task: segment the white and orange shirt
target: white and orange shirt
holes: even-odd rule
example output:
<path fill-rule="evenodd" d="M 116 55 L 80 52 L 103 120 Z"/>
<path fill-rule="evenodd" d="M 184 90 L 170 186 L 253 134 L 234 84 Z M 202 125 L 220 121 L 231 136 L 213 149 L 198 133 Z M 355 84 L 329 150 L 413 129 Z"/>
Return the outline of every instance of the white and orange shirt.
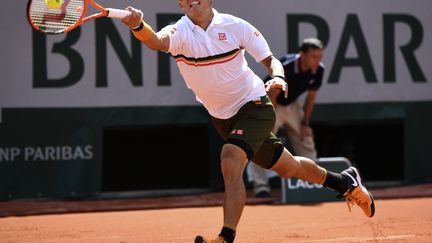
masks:
<path fill-rule="evenodd" d="M 248 66 L 244 55 L 246 50 L 258 63 L 272 54 L 266 41 L 257 29 L 244 20 L 231 15 L 219 13 L 213 8 L 214 17 L 206 31 L 194 24 L 188 17 L 184 16 L 174 24 L 161 29 L 170 36 L 170 44 L 168 52 L 173 56 L 188 87 L 194 91 L 197 100 L 203 104 L 211 116 L 221 119 L 227 119 L 235 115 L 242 106 L 249 101 L 266 94 L 263 82 Z"/>

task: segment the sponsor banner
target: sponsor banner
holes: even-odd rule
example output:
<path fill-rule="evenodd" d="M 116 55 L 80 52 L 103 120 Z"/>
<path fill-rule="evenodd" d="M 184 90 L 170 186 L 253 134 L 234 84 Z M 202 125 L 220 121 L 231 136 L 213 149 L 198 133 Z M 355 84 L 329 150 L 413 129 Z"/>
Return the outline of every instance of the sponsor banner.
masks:
<path fill-rule="evenodd" d="M 281 56 L 288 51 L 297 51 L 300 42 L 304 37 L 317 36 L 326 44 L 324 62 L 326 68 L 323 86 L 318 97 L 318 103 L 375 102 L 398 101 L 431 101 L 432 73 L 429 62 L 432 51 L 431 13 L 430 0 L 419 0 L 414 4 L 406 0 L 359 1 L 347 0 L 306 0 L 302 1 L 284 0 L 256 1 L 252 4 L 247 0 L 215 1 L 215 6 L 220 12 L 229 13 L 241 17 L 255 25 L 266 38 L 275 56 Z M 185 85 L 172 58 L 167 54 L 150 51 L 131 36 L 130 31 L 117 20 L 103 19 L 88 22 L 68 34 L 60 35 L 45 35 L 33 32 L 25 17 L 26 1 L 4 2 L 1 10 L 0 25 L 5 35 L 0 40 L 2 51 L 0 70 L 0 108 L 35 107 L 92 107 L 127 106 L 167 106 L 198 105 L 193 94 Z M 121 8 L 131 5 L 144 10 L 146 21 L 157 29 L 177 20 L 182 14 L 177 1 L 137 0 L 121 1 L 105 0 L 100 3 L 108 7 Z M 264 68 L 248 57 L 250 65 L 261 77 L 265 76 Z"/>
<path fill-rule="evenodd" d="M 47 162 L 83 160 L 93 160 L 93 151 L 94 149 L 92 145 L 85 145 L 83 146 L 38 146 L 14 147 L 16 146 L 8 147 L 0 147 L 0 163 L 5 162 L 15 162 L 19 161 L 24 162 Z"/>

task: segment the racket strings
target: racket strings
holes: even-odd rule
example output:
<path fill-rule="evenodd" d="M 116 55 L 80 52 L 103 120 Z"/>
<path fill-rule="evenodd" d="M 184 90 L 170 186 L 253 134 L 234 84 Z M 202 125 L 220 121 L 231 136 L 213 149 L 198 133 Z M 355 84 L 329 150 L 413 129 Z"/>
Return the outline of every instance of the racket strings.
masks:
<path fill-rule="evenodd" d="M 29 16 L 31 23 L 35 26 L 40 30 L 47 33 L 60 33 L 64 31 L 77 23 L 81 18 L 83 14 L 84 6 L 84 1 L 80 0 L 65 0 L 59 9 L 50 9 L 45 2 L 45 0 L 32 0 L 29 11 Z"/>

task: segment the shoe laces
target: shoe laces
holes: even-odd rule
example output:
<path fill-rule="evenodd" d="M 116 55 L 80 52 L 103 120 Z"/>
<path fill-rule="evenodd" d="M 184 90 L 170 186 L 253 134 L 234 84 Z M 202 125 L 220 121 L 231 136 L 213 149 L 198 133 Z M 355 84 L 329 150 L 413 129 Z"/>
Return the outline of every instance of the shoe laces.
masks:
<path fill-rule="evenodd" d="M 351 211 L 351 205 L 356 205 L 360 206 L 360 204 L 366 203 L 365 200 L 362 188 L 361 187 L 357 187 L 352 191 L 347 193 L 345 196 L 346 203 L 350 213 Z"/>
<path fill-rule="evenodd" d="M 354 205 L 354 203 L 352 199 L 348 197 L 345 197 L 345 199 L 349 212 L 351 212 L 351 205 Z"/>

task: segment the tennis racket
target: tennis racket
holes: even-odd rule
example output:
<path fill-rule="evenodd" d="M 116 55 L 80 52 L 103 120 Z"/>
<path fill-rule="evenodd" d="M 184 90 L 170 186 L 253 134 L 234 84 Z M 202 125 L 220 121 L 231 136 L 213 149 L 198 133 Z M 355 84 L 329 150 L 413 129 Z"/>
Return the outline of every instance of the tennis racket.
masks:
<path fill-rule="evenodd" d="M 98 4 L 92 0 L 64 0 L 58 9 L 49 8 L 44 0 L 29 0 L 27 7 L 27 16 L 30 24 L 34 29 L 47 34 L 59 34 L 68 32 L 82 24 L 92 19 L 103 17 L 107 17 L 121 19 L 129 15 L 131 13 L 126 10 L 115 9 L 111 8 L 105 8 Z M 96 12 L 88 16 L 86 16 L 89 6 L 90 3 L 96 10 Z"/>

